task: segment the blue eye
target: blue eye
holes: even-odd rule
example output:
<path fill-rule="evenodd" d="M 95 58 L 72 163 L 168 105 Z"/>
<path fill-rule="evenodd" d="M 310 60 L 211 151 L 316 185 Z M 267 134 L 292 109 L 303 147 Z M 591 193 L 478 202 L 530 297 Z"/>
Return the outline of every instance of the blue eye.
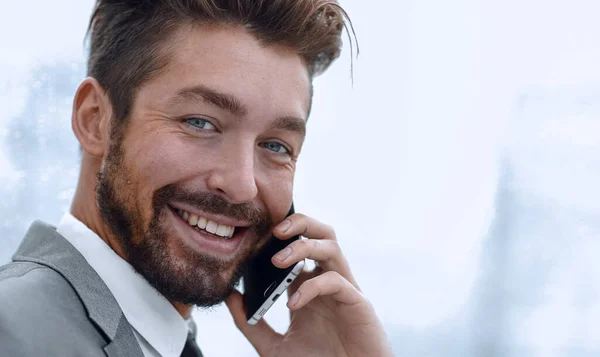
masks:
<path fill-rule="evenodd" d="M 199 118 L 189 118 L 184 121 L 193 127 L 195 128 L 193 129 L 202 130 L 208 130 L 208 131 L 212 130 L 216 130 L 216 127 L 209 121 L 205 119 Z"/>
<path fill-rule="evenodd" d="M 267 142 L 263 144 L 265 148 L 278 154 L 289 154 L 289 150 L 283 145 L 277 142 Z"/>

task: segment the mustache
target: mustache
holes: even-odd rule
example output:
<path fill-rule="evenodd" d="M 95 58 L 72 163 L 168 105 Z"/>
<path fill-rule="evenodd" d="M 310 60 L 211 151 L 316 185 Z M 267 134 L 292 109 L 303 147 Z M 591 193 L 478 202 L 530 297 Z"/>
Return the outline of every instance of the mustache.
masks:
<path fill-rule="evenodd" d="M 271 220 L 267 212 L 257 207 L 252 203 L 248 202 L 236 204 L 228 201 L 219 195 L 204 191 L 198 191 L 192 192 L 171 184 L 161 188 L 154 193 L 153 204 L 156 212 L 162 207 L 172 201 L 176 201 L 197 207 L 206 212 L 226 216 L 238 220 L 247 221 L 256 226 L 267 227 L 271 225 Z"/>

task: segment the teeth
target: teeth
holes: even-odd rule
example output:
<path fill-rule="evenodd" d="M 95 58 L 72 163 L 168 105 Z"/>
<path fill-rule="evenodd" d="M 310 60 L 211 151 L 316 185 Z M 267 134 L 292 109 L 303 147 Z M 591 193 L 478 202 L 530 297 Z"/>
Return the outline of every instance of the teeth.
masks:
<path fill-rule="evenodd" d="M 202 229 L 205 229 L 207 224 L 207 219 L 203 217 L 200 217 L 198 221 L 197 226 Z"/>
<path fill-rule="evenodd" d="M 208 231 L 210 233 L 215 234 L 224 238 L 227 239 L 232 237 L 235 230 L 235 226 L 221 225 L 214 221 L 208 219 L 204 217 L 199 216 L 195 214 L 191 214 L 187 212 L 182 210 L 178 210 L 178 214 L 192 226 L 196 226 L 201 229 Z"/>
<path fill-rule="evenodd" d="M 217 223 L 211 220 L 208 220 L 207 225 L 205 229 L 209 232 L 215 234 L 213 233 L 217 233 L 216 232 L 218 225 Z"/>
<path fill-rule="evenodd" d="M 218 225 L 217 229 L 215 233 L 216 234 L 220 236 L 224 237 L 228 236 L 229 230 L 229 226 L 222 225 Z"/>

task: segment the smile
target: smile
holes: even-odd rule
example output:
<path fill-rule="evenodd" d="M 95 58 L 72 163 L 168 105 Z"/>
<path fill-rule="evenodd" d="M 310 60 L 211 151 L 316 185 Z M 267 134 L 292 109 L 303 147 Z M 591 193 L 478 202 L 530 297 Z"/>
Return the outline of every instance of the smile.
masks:
<path fill-rule="evenodd" d="M 251 223 L 236 220 L 225 216 L 207 214 L 208 218 L 199 211 L 192 208 L 188 211 L 186 205 L 174 203 L 169 205 L 169 210 L 173 218 L 173 227 L 175 235 L 181 238 L 190 247 L 198 252 L 211 255 L 224 260 L 228 260 L 233 257 L 246 239 L 250 231 Z"/>
<path fill-rule="evenodd" d="M 229 239 L 233 236 L 235 231 L 235 227 L 223 224 L 220 224 L 214 221 L 180 209 L 176 210 L 177 214 L 186 221 L 194 228 L 204 233 L 212 234 L 224 239 Z"/>

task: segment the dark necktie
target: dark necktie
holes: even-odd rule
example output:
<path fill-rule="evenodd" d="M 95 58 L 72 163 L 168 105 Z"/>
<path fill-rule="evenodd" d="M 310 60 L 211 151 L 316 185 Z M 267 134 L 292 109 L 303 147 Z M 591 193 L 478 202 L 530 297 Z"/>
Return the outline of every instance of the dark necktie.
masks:
<path fill-rule="evenodd" d="M 183 350 L 180 357 L 203 357 L 201 351 L 196 343 L 195 338 L 197 332 L 195 322 L 192 320 L 190 320 L 189 325 L 189 330 L 187 339 Z"/>

